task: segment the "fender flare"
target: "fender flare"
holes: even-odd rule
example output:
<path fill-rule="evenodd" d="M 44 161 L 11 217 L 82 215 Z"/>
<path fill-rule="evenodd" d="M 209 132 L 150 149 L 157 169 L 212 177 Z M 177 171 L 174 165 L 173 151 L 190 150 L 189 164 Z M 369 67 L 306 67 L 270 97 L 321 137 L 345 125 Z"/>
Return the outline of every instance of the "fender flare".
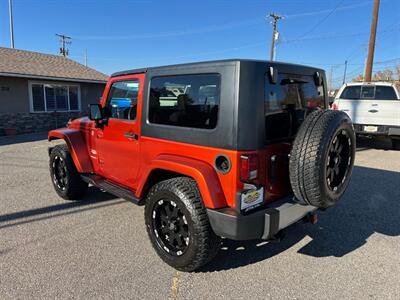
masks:
<path fill-rule="evenodd" d="M 163 154 L 156 157 L 151 163 L 150 167 L 145 172 L 143 181 L 140 182 L 137 191 L 137 196 L 142 197 L 143 195 L 146 184 L 152 172 L 156 170 L 165 170 L 181 174 L 192 178 L 196 181 L 204 203 L 207 208 L 215 209 L 218 208 L 226 207 L 227 203 L 218 177 L 213 167 L 206 163 L 195 159 L 172 155 Z"/>
<path fill-rule="evenodd" d="M 48 136 L 48 141 L 59 139 L 63 139 L 66 143 L 70 152 L 72 158 L 79 173 L 90 173 L 94 172 L 92 164 L 87 149 L 86 144 L 81 132 L 76 129 L 62 128 L 58 129 L 49 131 Z"/>

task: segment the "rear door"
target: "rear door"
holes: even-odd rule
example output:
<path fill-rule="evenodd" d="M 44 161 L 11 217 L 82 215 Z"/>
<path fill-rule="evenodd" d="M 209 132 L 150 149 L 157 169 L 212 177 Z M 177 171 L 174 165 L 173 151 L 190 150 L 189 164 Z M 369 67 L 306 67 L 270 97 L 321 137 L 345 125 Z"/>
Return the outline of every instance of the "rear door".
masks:
<path fill-rule="evenodd" d="M 135 74 L 126 76 L 116 77 L 111 80 L 107 97 L 103 103 L 105 114 L 108 120 L 103 128 L 98 128 L 96 141 L 98 156 L 100 175 L 122 185 L 135 189 L 136 188 L 139 160 L 140 119 L 141 106 L 143 94 L 144 74 Z"/>
<path fill-rule="evenodd" d="M 357 85 L 345 87 L 338 100 L 338 109 L 347 113 L 351 118 L 354 124 L 373 125 L 385 125 L 400 126 L 400 101 L 393 87 L 385 85 L 369 85 Z"/>

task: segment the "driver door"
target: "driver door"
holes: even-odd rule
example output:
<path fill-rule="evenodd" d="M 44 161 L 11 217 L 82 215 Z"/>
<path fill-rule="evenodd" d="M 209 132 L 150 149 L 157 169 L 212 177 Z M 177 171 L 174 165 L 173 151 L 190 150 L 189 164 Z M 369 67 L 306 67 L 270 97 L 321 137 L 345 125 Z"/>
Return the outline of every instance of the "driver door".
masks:
<path fill-rule="evenodd" d="M 132 189 L 136 189 L 136 178 L 138 171 L 138 166 L 140 131 L 140 117 L 144 80 L 144 74 L 132 75 L 117 77 L 110 83 L 108 94 L 103 105 L 105 117 L 108 119 L 105 125 L 97 130 L 96 141 L 100 175 L 114 182 Z"/>

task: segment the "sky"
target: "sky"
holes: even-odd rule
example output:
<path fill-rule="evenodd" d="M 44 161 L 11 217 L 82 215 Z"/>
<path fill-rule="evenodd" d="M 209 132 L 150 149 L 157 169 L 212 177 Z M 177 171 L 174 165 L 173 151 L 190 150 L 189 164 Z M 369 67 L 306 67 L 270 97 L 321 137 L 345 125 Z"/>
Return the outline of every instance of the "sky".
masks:
<path fill-rule="evenodd" d="M 311 65 L 325 69 L 328 77 L 332 77 L 333 87 L 342 85 L 344 70 L 344 61 L 348 61 L 347 80 L 363 72 L 369 38 L 373 0 L 248 0 L 244 1 L 212 0 L 191 1 L 172 0 L 13 0 L 15 48 L 54 54 L 58 54 L 59 41 L 55 34 L 60 32 L 73 38 L 69 46 L 70 58 L 83 63 L 85 50 L 88 55 L 88 66 L 107 74 L 126 69 L 199 61 L 232 58 L 269 59 L 272 25 L 266 16 L 273 11 L 285 18 L 278 22 L 279 40 L 277 46 L 276 60 L 286 62 Z M 381 0 L 375 56 L 374 72 L 400 63 L 400 0 Z M 8 0 L 0 0 L 0 47 L 10 47 Z"/>

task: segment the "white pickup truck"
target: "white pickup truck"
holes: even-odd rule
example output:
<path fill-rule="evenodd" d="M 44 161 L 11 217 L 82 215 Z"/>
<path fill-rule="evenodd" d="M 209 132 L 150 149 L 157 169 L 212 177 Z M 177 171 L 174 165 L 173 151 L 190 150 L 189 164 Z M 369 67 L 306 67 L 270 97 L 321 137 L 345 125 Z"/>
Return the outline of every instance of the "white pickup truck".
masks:
<path fill-rule="evenodd" d="M 343 85 L 338 92 L 332 105 L 332 109 L 337 110 L 341 110 L 345 112 L 349 115 L 353 122 L 355 131 L 359 135 L 374 137 L 383 137 L 391 139 L 393 148 L 400 150 L 400 94 L 395 85 L 387 82 L 357 82 Z"/>

